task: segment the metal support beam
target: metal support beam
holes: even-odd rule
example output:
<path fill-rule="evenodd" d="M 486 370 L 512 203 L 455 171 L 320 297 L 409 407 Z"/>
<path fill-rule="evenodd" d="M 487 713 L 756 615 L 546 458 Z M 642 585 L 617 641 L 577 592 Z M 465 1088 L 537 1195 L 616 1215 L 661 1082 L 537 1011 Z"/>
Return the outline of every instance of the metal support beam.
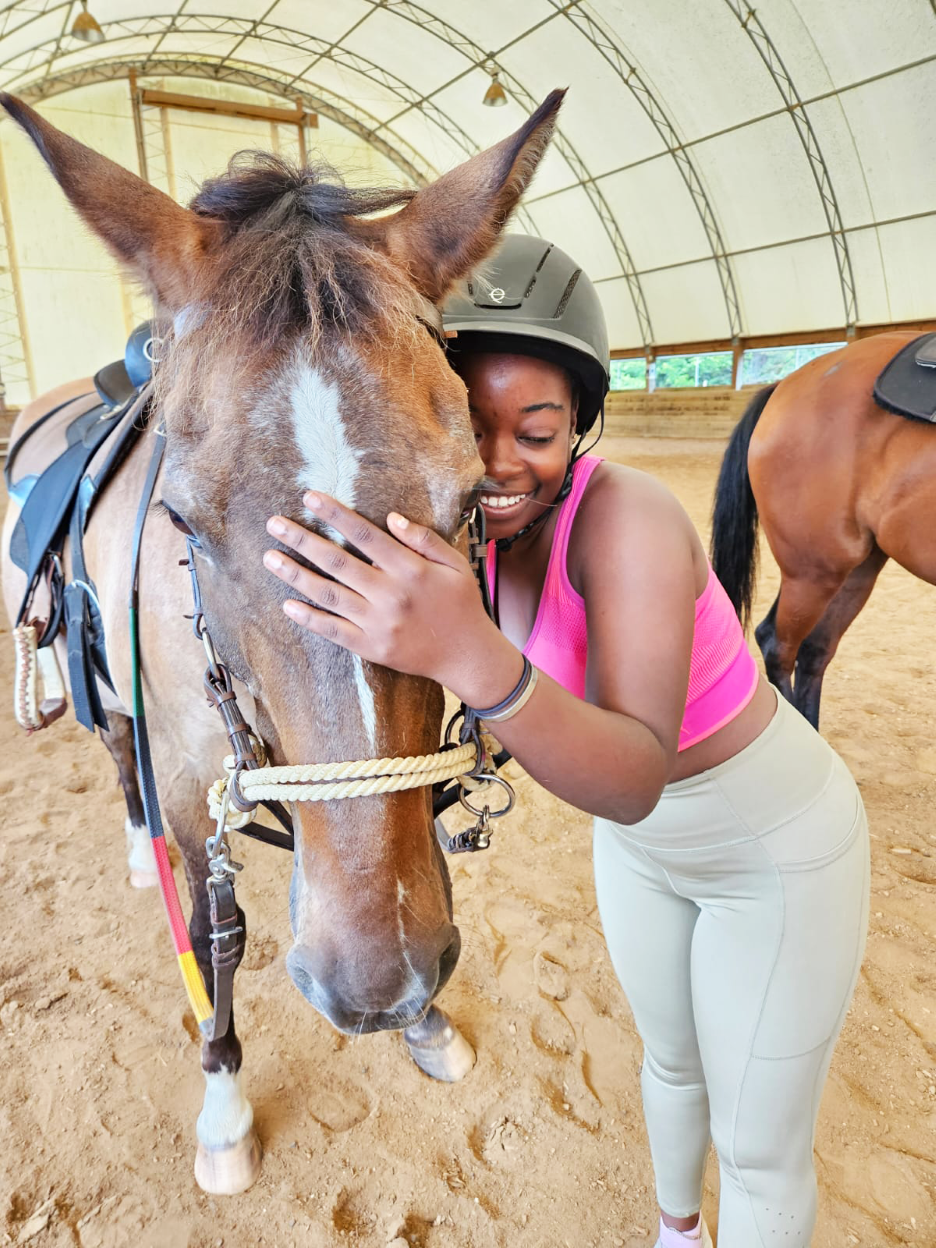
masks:
<path fill-rule="evenodd" d="M 574 146 L 557 125 L 553 137 L 553 144 L 570 165 L 589 199 L 610 240 L 633 302 L 642 342 L 647 346 L 653 342 L 652 324 L 643 290 L 623 235 L 612 209 Z M 368 0 L 372 5 L 382 7 L 460 51 L 477 66 L 492 62 L 491 54 L 429 10 L 409 0 Z M 540 101 L 511 73 L 496 62 L 496 53 L 493 62 L 498 68 L 500 80 L 508 92 L 531 113 Z"/>
<path fill-rule="evenodd" d="M 238 67 L 219 67 L 217 61 L 201 57 L 172 55 L 165 58 L 128 57 L 96 62 L 87 67 L 65 71 L 51 77 L 26 82 L 17 87 L 17 93 L 28 102 L 33 103 L 87 85 L 127 77 L 131 71 L 176 77 L 188 77 L 233 83 L 298 101 L 309 111 L 327 117 L 374 147 L 402 172 L 413 185 L 420 187 L 435 179 L 439 173 L 410 145 L 395 135 L 395 144 L 376 132 L 377 121 L 362 110 L 320 88 L 314 92 L 291 89 L 285 94 L 284 84 L 274 71 L 260 72 Z"/>
<path fill-rule="evenodd" d="M 153 41 L 153 47 L 146 53 L 125 58 L 136 66 L 140 75 L 153 75 L 158 67 L 174 59 L 214 64 L 218 81 L 236 81 L 237 74 L 255 72 L 278 80 L 277 94 L 293 101 L 310 94 L 299 86 L 297 76 L 278 73 L 275 69 L 262 70 L 218 56 L 162 54 L 157 50 L 167 34 L 217 35 L 241 39 L 255 24 L 244 18 L 180 13 L 170 15 L 118 18 L 103 24 L 108 46 L 115 51 L 108 63 L 121 59 L 118 49 L 122 38 L 136 42 L 142 37 Z M 364 57 L 306 33 L 262 21 L 257 24 L 256 37 L 294 55 L 298 51 L 308 51 L 313 64 L 322 59 L 363 76 L 411 107 L 420 99 L 419 93 L 400 77 Z M 59 42 L 54 38 L 0 61 L 0 84 L 23 93 L 16 80 L 24 75 L 29 87 L 37 85 L 30 75 L 41 70 L 49 81 L 61 76 L 48 74 L 49 57 L 54 56 Z M 397 150 L 405 147 L 415 155 L 415 151 L 391 130 L 386 141 L 378 132 L 388 127 L 382 122 L 320 87 L 310 84 L 312 96 L 321 96 L 350 115 L 356 111 L 368 119 L 371 145 L 381 151 L 381 141 Z M 469 156 L 478 150 L 477 144 L 446 112 L 434 104 L 428 103 L 422 110 L 427 119 L 441 130 L 449 141 Z M 421 162 L 433 171 L 422 179 L 430 181 L 435 172 L 423 157 Z M 410 162 L 416 167 L 420 162 L 410 156 Z M 323 108 L 317 111 L 329 115 Z"/>
<path fill-rule="evenodd" d="M 732 272 L 716 216 L 699 173 L 688 150 L 684 147 L 662 105 L 616 39 L 614 34 L 583 8 L 580 0 L 549 0 L 552 4 L 592 45 L 612 68 L 651 121 L 676 164 L 697 211 L 706 234 L 718 273 L 724 299 L 728 331 L 733 338 L 743 331 L 739 301 Z"/>
<path fill-rule="evenodd" d="M 2 152 L 0 147 L 0 415 L 5 414 L 12 394 L 17 407 L 35 393 L 35 378 L 27 335 L 8 194 Z"/>
<path fill-rule="evenodd" d="M 831 178 L 816 135 L 803 102 L 778 51 L 755 10 L 744 0 L 724 0 L 750 39 L 772 77 L 802 143 L 820 198 L 834 252 L 839 277 L 848 336 L 853 336 L 858 318 L 858 309 L 854 278 L 848 244 Z"/>

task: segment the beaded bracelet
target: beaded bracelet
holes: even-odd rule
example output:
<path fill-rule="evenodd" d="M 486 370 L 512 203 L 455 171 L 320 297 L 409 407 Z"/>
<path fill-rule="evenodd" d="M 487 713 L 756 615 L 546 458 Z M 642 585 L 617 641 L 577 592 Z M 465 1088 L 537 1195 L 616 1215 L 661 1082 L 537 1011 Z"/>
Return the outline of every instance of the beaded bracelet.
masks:
<path fill-rule="evenodd" d="M 523 669 L 520 680 L 512 692 L 501 702 L 487 709 L 471 708 L 474 718 L 489 723 L 497 723 L 506 721 L 518 713 L 528 701 L 537 685 L 538 669 L 532 665 L 527 657 L 523 655 Z"/>

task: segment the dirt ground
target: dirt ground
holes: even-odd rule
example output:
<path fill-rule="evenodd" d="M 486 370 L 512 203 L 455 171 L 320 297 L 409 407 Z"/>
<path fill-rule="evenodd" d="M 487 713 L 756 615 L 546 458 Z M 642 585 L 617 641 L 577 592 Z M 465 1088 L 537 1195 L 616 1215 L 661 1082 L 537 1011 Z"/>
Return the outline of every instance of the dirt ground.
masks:
<path fill-rule="evenodd" d="M 126 884 L 122 801 L 107 751 L 69 718 L 27 741 L 8 714 L 0 721 L 0 1243 L 45 1248 L 245 1248 L 283 1246 L 385 1248 L 650 1248 L 655 1230 L 651 1170 L 638 1096 L 640 1046 L 603 945 L 592 884 L 589 821 L 521 777 L 518 812 L 500 826 L 489 853 L 452 860 L 457 919 L 465 939 L 461 963 L 441 1002 L 478 1050 L 478 1066 L 460 1086 L 436 1085 L 416 1070 L 396 1035 L 342 1038 L 302 998 L 286 977 L 288 858 L 253 842 L 236 846 L 246 866 L 237 892 L 251 923 L 248 955 L 236 983 L 238 1030 L 244 1043 L 246 1084 L 266 1153 L 260 1180 L 247 1194 L 232 1198 L 207 1197 L 193 1183 L 194 1129 L 203 1087 L 195 1027 L 186 1006 L 157 891 L 135 892 Z M 933 589 L 889 565 L 826 678 L 823 729 L 860 780 L 873 831 L 872 920 L 865 964 L 823 1102 L 817 1142 L 821 1210 L 815 1248 L 936 1244 L 936 828 L 932 815 L 936 771 Z M 603 448 L 667 480 L 704 531 L 721 448 L 710 443 L 620 441 Z M 776 593 L 776 571 L 767 554 L 758 586 L 760 615 Z M 0 642 L 4 700 L 10 699 L 10 645 Z M 711 1164 L 705 1209 L 715 1221 L 718 1175 Z"/>

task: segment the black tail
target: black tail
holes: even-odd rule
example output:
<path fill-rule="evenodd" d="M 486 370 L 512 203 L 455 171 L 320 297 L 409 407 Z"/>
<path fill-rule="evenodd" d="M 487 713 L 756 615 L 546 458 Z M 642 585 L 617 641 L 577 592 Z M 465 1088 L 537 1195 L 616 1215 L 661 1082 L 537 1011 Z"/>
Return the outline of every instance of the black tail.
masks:
<path fill-rule="evenodd" d="M 773 385 L 759 391 L 752 399 L 732 435 L 723 459 L 716 488 L 713 510 L 711 553 L 713 570 L 725 589 L 744 627 L 749 625 L 758 560 L 758 516 L 757 505 L 751 489 L 747 463 L 750 440 L 759 417 L 777 386 Z"/>

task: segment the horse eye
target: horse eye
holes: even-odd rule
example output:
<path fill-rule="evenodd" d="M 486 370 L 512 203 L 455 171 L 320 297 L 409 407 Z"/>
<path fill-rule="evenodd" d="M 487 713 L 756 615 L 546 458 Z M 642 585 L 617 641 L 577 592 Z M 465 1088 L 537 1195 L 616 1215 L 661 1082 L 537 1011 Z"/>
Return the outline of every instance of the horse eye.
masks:
<path fill-rule="evenodd" d="M 194 545 L 199 545 L 198 540 L 194 532 L 185 520 L 163 501 L 162 506 L 174 527 L 192 541 Z"/>

